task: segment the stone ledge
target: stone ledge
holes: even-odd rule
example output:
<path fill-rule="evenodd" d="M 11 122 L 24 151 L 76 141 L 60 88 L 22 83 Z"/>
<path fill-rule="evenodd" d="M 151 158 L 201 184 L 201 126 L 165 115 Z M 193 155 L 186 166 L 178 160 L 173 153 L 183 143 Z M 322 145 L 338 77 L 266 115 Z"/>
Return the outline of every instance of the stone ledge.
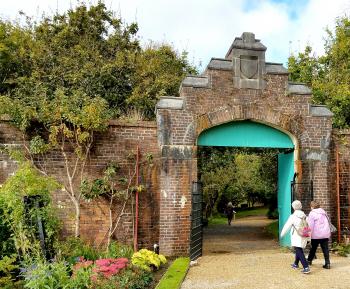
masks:
<path fill-rule="evenodd" d="M 334 115 L 325 105 L 309 105 L 309 114 L 312 116 L 331 117 Z"/>
<path fill-rule="evenodd" d="M 145 127 L 156 128 L 157 126 L 156 121 L 135 121 L 121 120 L 113 119 L 109 121 L 109 126 L 117 126 L 136 127 Z"/>
<path fill-rule="evenodd" d="M 156 105 L 156 109 L 169 109 L 178 110 L 183 109 L 183 106 L 184 102 L 183 98 L 170 96 L 164 96 L 160 98 Z"/>
<path fill-rule="evenodd" d="M 297 83 L 289 82 L 288 85 L 287 92 L 290 96 L 290 94 L 307 95 L 311 95 L 312 93 L 311 89 L 305 84 L 303 83 Z"/>
<path fill-rule="evenodd" d="M 338 135 L 350 135 L 350 129 L 333 129 L 332 132 L 333 134 Z"/>
<path fill-rule="evenodd" d="M 166 159 L 183 160 L 191 160 L 195 157 L 197 152 L 196 151 L 195 147 L 190 145 L 162 145 L 161 148 L 161 157 Z"/>
<path fill-rule="evenodd" d="M 207 88 L 209 87 L 209 80 L 207 76 L 188 76 L 182 81 L 181 86 L 186 87 Z"/>
<path fill-rule="evenodd" d="M 266 73 L 269 74 L 281 74 L 288 75 L 289 73 L 289 72 L 284 66 L 283 68 L 283 64 L 279 63 L 274 63 L 266 62 Z"/>
<path fill-rule="evenodd" d="M 229 71 L 233 70 L 233 64 L 231 60 L 220 58 L 211 58 L 211 59 L 207 67 L 208 69 L 223 70 Z"/>

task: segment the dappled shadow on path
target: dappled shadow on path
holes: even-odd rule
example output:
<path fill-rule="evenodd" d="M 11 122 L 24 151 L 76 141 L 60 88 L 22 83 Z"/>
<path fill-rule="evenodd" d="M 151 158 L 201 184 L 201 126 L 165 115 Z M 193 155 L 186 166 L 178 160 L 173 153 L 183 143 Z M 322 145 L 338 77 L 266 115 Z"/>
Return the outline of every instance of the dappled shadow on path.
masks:
<path fill-rule="evenodd" d="M 203 238 L 203 255 L 224 254 L 232 253 L 239 254 L 257 251 L 276 249 L 278 248 L 278 241 L 273 239 L 270 235 L 265 232 L 265 227 L 273 221 L 268 219 L 264 216 L 253 216 L 235 220 L 230 226 L 226 225 L 211 225 L 204 229 Z"/>

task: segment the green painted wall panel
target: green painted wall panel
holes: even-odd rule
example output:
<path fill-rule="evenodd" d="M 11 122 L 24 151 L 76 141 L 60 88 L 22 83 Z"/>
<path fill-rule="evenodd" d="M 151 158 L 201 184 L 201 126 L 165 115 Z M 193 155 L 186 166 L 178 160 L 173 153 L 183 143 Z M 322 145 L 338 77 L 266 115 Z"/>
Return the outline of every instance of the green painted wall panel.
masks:
<path fill-rule="evenodd" d="M 289 136 L 286 134 L 274 128 L 260 123 L 249 121 L 238 121 L 227 123 L 214 127 L 203 132 L 199 135 L 197 144 L 200 146 L 220 146 L 243 147 L 255 147 L 278 148 L 293 148 L 294 146 Z"/>
<path fill-rule="evenodd" d="M 278 155 L 278 200 L 279 222 L 279 231 L 280 233 L 283 227 L 291 213 L 291 181 L 293 180 L 294 172 L 294 154 L 295 153 L 291 152 L 287 154 L 282 153 Z M 280 238 L 280 244 L 283 246 L 291 246 L 290 234 L 286 234 L 281 240 Z"/>

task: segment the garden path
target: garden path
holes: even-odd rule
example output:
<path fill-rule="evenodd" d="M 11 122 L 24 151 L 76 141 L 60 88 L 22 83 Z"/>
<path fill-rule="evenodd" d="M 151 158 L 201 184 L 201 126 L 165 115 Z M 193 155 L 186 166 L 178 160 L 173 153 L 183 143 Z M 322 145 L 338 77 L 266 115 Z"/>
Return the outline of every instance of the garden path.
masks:
<path fill-rule="evenodd" d="M 350 289 L 350 258 L 347 258 L 331 255 L 331 270 L 322 269 L 323 261 L 323 256 L 321 252 L 318 253 L 319 259 L 314 260 L 310 274 L 306 275 L 290 268 L 294 256 L 289 250 L 279 247 L 277 242 L 269 237 L 264 231 L 264 227 L 271 221 L 261 215 L 237 220 L 231 226 L 225 225 L 210 226 L 204 230 L 203 257 L 198 259 L 198 265 L 191 267 L 180 289 L 229 289 L 233 288 L 252 289 L 287 289 L 291 288 L 308 289 Z"/>

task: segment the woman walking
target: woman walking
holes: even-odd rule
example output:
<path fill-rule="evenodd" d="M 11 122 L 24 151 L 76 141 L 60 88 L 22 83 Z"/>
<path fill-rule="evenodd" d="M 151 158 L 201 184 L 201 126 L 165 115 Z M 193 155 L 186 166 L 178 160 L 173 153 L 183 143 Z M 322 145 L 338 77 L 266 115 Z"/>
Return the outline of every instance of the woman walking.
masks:
<path fill-rule="evenodd" d="M 281 232 L 281 237 L 283 237 L 290 229 L 291 233 L 291 244 L 295 250 L 295 262 L 290 266 L 294 269 L 299 269 L 299 260 L 303 267 L 302 273 L 306 274 L 310 273 L 310 269 L 305 257 L 303 250 L 306 246 L 308 238 L 302 236 L 298 233 L 298 229 L 300 225 L 306 222 L 306 217 L 305 213 L 301 210 L 302 206 L 301 201 L 296 200 L 291 204 L 294 210 L 294 214 L 290 215 Z"/>
<path fill-rule="evenodd" d="M 232 202 L 229 202 L 226 207 L 226 210 L 225 210 L 228 222 L 228 225 L 231 225 L 232 220 L 234 217 L 236 213 L 234 210 L 234 208 L 232 204 Z"/>
<path fill-rule="evenodd" d="M 323 268 L 330 269 L 330 263 L 328 243 L 331 234 L 329 222 L 329 219 L 326 212 L 321 208 L 320 209 L 320 204 L 316 201 L 311 201 L 310 205 L 311 211 L 307 219 L 309 225 L 311 229 L 311 248 L 308 257 L 308 262 L 310 266 L 315 256 L 318 245 L 320 245 L 322 249 L 325 261 Z"/>

